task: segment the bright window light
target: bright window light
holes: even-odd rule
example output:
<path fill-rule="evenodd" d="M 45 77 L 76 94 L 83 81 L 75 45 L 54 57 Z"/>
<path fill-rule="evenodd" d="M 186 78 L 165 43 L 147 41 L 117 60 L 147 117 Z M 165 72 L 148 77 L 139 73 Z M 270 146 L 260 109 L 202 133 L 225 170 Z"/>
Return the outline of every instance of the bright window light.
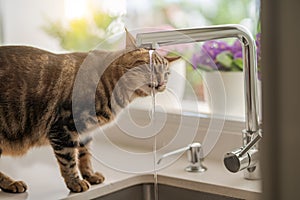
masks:
<path fill-rule="evenodd" d="M 74 19 L 81 18 L 87 13 L 87 1 L 85 0 L 66 0 L 64 1 L 65 5 L 65 14 L 66 18 L 70 20 Z"/>
<path fill-rule="evenodd" d="M 110 0 L 108 1 L 101 1 L 101 5 L 102 9 L 109 12 L 110 13 L 115 15 L 126 14 L 126 0 Z"/>

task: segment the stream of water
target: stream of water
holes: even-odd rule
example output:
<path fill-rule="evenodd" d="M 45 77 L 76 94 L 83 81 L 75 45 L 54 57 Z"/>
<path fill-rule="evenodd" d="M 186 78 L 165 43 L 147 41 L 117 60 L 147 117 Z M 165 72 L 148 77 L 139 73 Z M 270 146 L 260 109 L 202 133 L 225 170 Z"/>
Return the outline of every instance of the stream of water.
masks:
<path fill-rule="evenodd" d="M 151 122 L 154 123 L 155 123 L 155 109 L 156 105 L 155 92 L 155 83 L 154 85 L 155 79 L 155 74 L 154 65 L 152 59 L 152 55 L 154 50 L 149 50 L 149 59 L 150 59 L 149 63 L 151 72 L 150 79 L 152 88 L 151 91 L 152 102 L 151 113 Z M 154 159 L 153 157 L 154 163 L 154 200 L 158 200 L 158 188 L 157 171 L 156 167 L 157 159 L 157 152 L 156 154 L 157 148 L 157 139 L 155 134 L 154 136 L 153 153 Z"/>

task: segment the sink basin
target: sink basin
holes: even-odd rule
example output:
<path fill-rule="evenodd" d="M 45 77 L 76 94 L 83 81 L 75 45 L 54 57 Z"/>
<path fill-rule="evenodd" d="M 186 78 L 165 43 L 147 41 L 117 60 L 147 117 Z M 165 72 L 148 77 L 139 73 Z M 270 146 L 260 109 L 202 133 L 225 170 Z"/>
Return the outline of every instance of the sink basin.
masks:
<path fill-rule="evenodd" d="M 197 191 L 167 185 L 159 184 L 158 187 L 158 192 L 159 200 L 171 200 L 169 199 L 176 200 L 213 200 L 241 200 L 241 199 L 225 196 Z M 154 200 L 153 184 L 140 184 L 129 187 L 106 195 L 101 197 L 96 198 L 93 200 L 122 200 L 126 199 L 135 200 Z"/>

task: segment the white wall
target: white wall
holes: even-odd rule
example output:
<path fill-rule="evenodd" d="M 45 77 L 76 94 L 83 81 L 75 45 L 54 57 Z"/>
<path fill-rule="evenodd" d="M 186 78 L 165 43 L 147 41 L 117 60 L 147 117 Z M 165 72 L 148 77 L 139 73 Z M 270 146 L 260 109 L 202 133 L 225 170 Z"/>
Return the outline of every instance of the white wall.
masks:
<path fill-rule="evenodd" d="M 1 0 L 3 30 L 3 43 L 6 45 L 28 45 L 35 46 L 53 51 L 57 51 L 61 50 L 58 41 L 50 37 L 43 31 L 41 27 L 46 24 L 47 18 L 51 20 L 59 19 L 63 17 L 64 13 L 64 0 Z"/>
<path fill-rule="evenodd" d="M 53 51 L 61 51 L 62 49 L 59 44 L 59 41 L 47 35 L 41 28 L 46 24 L 48 20 L 54 21 L 58 20 L 63 21 L 68 20 L 65 15 L 65 0 L 0 0 L 0 19 L 2 14 L 2 19 L 3 45 L 29 45 Z M 111 0 L 107 1 L 99 0 L 85 0 L 87 4 L 90 3 L 92 5 L 113 13 L 120 12 L 125 14 L 126 10 L 126 0 Z M 74 4 L 78 3 L 80 0 L 74 1 Z M 1 28 L 1 19 L 0 21 L 0 30 Z M 0 32 L 0 39 L 1 37 L 1 30 Z"/>

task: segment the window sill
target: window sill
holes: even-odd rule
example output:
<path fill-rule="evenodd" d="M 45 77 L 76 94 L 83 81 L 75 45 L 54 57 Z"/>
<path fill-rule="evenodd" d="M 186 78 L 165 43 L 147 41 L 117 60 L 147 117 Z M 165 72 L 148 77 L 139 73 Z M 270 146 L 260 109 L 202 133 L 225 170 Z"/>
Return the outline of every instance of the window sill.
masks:
<path fill-rule="evenodd" d="M 226 114 L 224 115 L 212 114 L 209 107 L 207 103 L 203 101 L 201 101 L 182 100 L 179 105 L 178 103 L 170 104 L 165 104 L 158 102 L 156 105 L 156 112 L 166 113 L 171 114 L 176 114 L 186 116 L 191 116 L 209 118 L 214 117 L 219 118 L 223 118 L 226 120 L 241 122 L 245 122 L 245 117 L 242 113 L 239 115 L 230 115 Z M 152 108 L 152 103 L 151 99 L 147 97 L 143 99 L 139 99 L 130 105 L 130 109 L 135 109 L 143 111 L 150 111 Z"/>

